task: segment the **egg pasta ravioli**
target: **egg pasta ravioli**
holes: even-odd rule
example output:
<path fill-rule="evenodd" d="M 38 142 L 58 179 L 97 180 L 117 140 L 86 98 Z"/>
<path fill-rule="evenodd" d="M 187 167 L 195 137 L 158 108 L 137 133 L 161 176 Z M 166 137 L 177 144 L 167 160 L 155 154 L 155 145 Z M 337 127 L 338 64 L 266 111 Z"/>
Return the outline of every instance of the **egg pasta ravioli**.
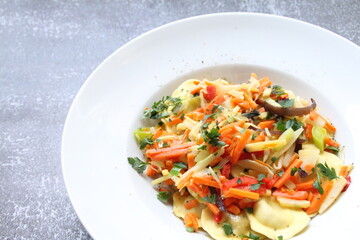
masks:
<path fill-rule="evenodd" d="M 259 79 L 252 73 L 249 82 L 236 84 L 220 79 L 214 81 L 191 79 L 184 82 L 169 96 L 165 96 L 144 111 L 143 117 L 146 127 L 139 128 L 134 133 L 136 140 L 144 154 L 144 161 L 137 157 L 129 157 L 128 161 L 138 173 L 143 173 L 152 178 L 152 183 L 159 191 L 157 196 L 159 200 L 173 205 L 173 213 L 183 220 L 187 232 L 196 232 L 202 229 L 216 240 L 255 239 L 289 239 L 298 234 L 306 228 L 311 218 L 326 211 L 349 185 L 351 181 L 349 174 L 353 165 L 344 165 L 341 155 L 342 147 L 334 138 L 336 129 L 328 119 L 319 113 L 314 99 L 305 100 L 279 85 L 275 85 L 266 77 Z"/>

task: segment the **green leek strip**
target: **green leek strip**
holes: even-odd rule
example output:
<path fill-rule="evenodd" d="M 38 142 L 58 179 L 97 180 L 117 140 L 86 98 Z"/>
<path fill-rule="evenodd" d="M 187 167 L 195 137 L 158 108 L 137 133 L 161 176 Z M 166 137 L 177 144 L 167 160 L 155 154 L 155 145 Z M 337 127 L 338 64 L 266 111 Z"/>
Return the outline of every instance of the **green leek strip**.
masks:
<path fill-rule="evenodd" d="M 303 128 L 300 128 L 294 132 L 293 133 L 291 138 L 289 139 L 285 139 L 287 140 L 287 144 L 282 148 L 276 151 L 272 156 L 277 158 L 287 151 L 292 145 L 300 135 L 303 131 Z M 288 128 L 279 138 L 279 139 L 283 139 L 280 137 L 283 136 L 288 130 L 292 128 Z"/>
<path fill-rule="evenodd" d="M 314 143 L 316 147 L 320 149 L 321 152 L 323 152 L 325 147 L 325 139 L 327 132 L 325 128 L 318 126 L 314 126 L 312 129 L 312 138 Z"/>

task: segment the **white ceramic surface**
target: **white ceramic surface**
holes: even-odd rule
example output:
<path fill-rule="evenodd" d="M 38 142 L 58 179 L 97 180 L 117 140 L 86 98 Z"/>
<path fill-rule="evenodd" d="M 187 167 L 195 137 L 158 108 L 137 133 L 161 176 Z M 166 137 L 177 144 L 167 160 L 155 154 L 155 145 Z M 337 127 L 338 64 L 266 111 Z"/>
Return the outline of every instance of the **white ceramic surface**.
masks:
<path fill-rule="evenodd" d="M 185 231 L 182 221 L 173 216 L 171 209 L 156 199 L 156 192 L 151 186 L 148 179 L 137 174 L 126 161 L 128 156 L 142 156 L 132 136 L 132 131 L 141 125 L 141 115 L 144 108 L 164 95 L 170 94 L 182 80 L 192 77 L 206 77 L 211 79 L 223 77 L 235 82 L 246 81 L 252 71 L 261 76 L 269 76 L 273 82 L 294 90 L 297 95 L 315 98 L 322 112 L 332 120 L 338 129 L 337 139 L 346 146 L 346 162 L 356 164 L 352 176 L 353 182 L 349 189 L 329 211 L 313 220 L 305 231 L 293 239 L 353 239 L 358 227 L 358 216 L 360 216 L 359 151 L 354 147 L 360 145 L 358 122 L 360 109 L 360 103 L 358 95 L 360 70 L 360 48 L 343 38 L 319 27 L 292 19 L 270 15 L 239 13 L 226 13 L 200 16 L 179 21 L 166 25 L 146 33 L 123 46 L 103 62 L 91 75 L 82 87 L 71 106 L 64 129 L 62 148 L 62 160 L 65 182 L 72 203 L 81 221 L 92 236 L 96 239 L 209 239 L 203 234 L 190 234 Z"/>

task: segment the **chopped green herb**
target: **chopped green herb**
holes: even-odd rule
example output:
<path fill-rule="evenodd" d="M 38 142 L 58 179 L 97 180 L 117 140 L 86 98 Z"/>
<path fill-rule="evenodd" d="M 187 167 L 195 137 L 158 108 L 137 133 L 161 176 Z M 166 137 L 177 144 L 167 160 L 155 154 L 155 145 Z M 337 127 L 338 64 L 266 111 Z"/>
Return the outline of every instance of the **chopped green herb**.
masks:
<path fill-rule="evenodd" d="M 260 237 L 259 236 L 255 234 L 250 232 L 249 235 L 242 234 L 238 237 L 245 238 L 255 240 L 260 240 Z"/>
<path fill-rule="evenodd" d="M 178 175 L 182 169 L 187 169 L 187 165 L 183 162 L 176 162 L 173 167 L 170 171 L 170 174 L 174 176 L 178 176 Z"/>
<path fill-rule="evenodd" d="M 251 207 L 246 207 L 245 209 L 247 213 L 252 214 L 253 212 L 253 208 Z"/>
<path fill-rule="evenodd" d="M 280 176 L 281 178 L 283 176 L 284 172 L 282 169 L 281 171 L 276 173 L 276 175 Z"/>
<path fill-rule="evenodd" d="M 255 140 L 256 137 L 255 132 L 253 135 L 252 133 L 251 140 Z"/>
<path fill-rule="evenodd" d="M 139 173 L 143 173 L 146 168 L 146 166 L 149 164 L 147 163 L 142 161 L 137 157 L 128 157 L 128 163 Z"/>
<path fill-rule="evenodd" d="M 161 191 L 157 194 L 157 198 L 161 201 L 165 203 L 169 201 L 168 200 L 172 197 L 172 193 L 169 191 Z"/>
<path fill-rule="evenodd" d="M 294 166 L 291 170 L 291 176 L 294 176 L 296 172 L 300 171 L 299 170 L 299 168 L 295 167 Z"/>
<path fill-rule="evenodd" d="M 277 102 L 283 107 L 288 108 L 293 106 L 294 104 L 294 99 L 284 99 Z"/>
<path fill-rule="evenodd" d="M 271 93 L 271 95 L 275 95 L 280 96 L 284 94 L 285 94 L 285 92 L 283 88 L 281 86 L 277 85 L 273 85 Z"/>
<path fill-rule="evenodd" d="M 281 235 L 282 236 L 278 236 L 278 240 L 283 240 L 283 236 Z"/>
<path fill-rule="evenodd" d="M 277 129 L 281 131 L 286 131 L 286 129 L 291 128 L 295 131 L 302 127 L 302 126 L 301 122 L 298 122 L 296 118 L 285 121 L 281 118 L 280 117 L 278 121 L 275 125 L 276 129 Z"/>
<path fill-rule="evenodd" d="M 169 147 L 169 144 L 166 142 L 162 144 L 162 146 L 163 148 L 168 147 Z"/>
<path fill-rule="evenodd" d="M 167 111 L 171 111 L 175 112 L 181 105 L 181 99 L 179 98 L 175 98 L 167 96 L 156 102 L 154 102 L 152 107 L 144 111 L 143 118 L 156 119 L 166 118 L 167 117 L 171 114 Z"/>
<path fill-rule="evenodd" d="M 238 178 L 236 182 L 237 184 L 241 184 L 242 182 L 241 178 Z"/>
<path fill-rule="evenodd" d="M 254 191 L 259 189 L 261 184 L 259 183 L 255 184 L 253 184 L 250 186 L 250 190 Z"/>
<path fill-rule="evenodd" d="M 231 224 L 229 223 L 225 223 L 227 222 L 223 223 L 222 227 L 224 231 L 227 236 L 233 234 L 233 229 Z"/>
<path fill-rule="evenodd" d="M 336 179 L 339 177 L 336 174 L 336 172 L 334 168 L 329 169 L 331 168 L 327 165 L 326 161 L 325 164 L 325 165 L 321 163 L 317 164 L 318 169 L 319 167 L 320 172 L 323 176 L 328 178 L 329 182 L 330 181 L 334 179 Z"/>
<path fill-rule="evenodd" d="M 321 195 L 325 192 L 324 191 L 319 180 L 315 180 L 313 184 L 313 187 L 318 190 L 318 191 Z"/>
<path fill-rule="evenodd" d="M 186 227 L 186 231 L 191 233 L 195 231 L 196 230 L 192 227 Z"/>
<path fill-rule="evenodd" d="M 205 142 L 209 143 L 214 146 L 219 148 L 226 145 L 227 144 L 219 139 L 220 135 L 219 131 L 218 130 L 219 128 L 216 124 L 210 131 L 207 129 L 206 129 L 202 131 L 202 135 L 204 139 Z M 205 125 L 204 123 L 203 127 Z M 207 125 L 206 127 L 208 127 Z"/>
<path fill-rule="evenodd" d="M 244 116 L 248 118 L 253 118 L 258 116 L 261 114 L 256 110 L 254 110 L 254 111 L 242 114 Z"/>
<path fill-rule="evenodd" d="M 272 156 L 271 160 L 274 164 L 278 159 L 279 158 L 273 157 Z"/>
<path fill-rule="evenodd" d="M 265 178 L 265 174 L 259 174 L 257 180 L 258 178 L 259 183 L 260 182 Z"/>
<path fill-rule="evenodd" d="M 332 146 L 328 146 L 324 149 L 328 150 L 333 151 L 331 152 L 338 153 L 340 151 L 339 148 Z"/>
<path fill-rule="evenodd" d="M 140 149 L 144 149 L 147 145 L 151 145 L 155 142 L 150 138 L 144 137 L 146 138 L 144 138 L 139 142 L 140 148 Z"/>
<path fill-rule="evenodd" d="M 199 150 L 206 150 L 207 149 L 207 145 L 203 145 L 197 148 Z"/>
<path fill-rule="evenodd" d="M 183 120 L 185 116 L 183 113 L 180 117 L 181 120 Z"/>
<path fill-rule="evenodd" d="M 204 201 L 209 203 L 216 204 L 216 195 L 214 194 L 209 195 L 211 196 L 206 196 L 201 199 L 204 200 Z"/>

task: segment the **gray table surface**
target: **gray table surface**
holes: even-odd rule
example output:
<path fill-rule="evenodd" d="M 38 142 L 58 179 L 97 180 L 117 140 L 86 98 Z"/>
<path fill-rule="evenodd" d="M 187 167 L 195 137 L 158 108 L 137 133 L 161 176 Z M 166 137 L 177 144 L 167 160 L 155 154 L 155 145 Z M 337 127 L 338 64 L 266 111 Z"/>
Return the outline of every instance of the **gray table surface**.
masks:
<path fill-rule="evenodd" d="M 360 1 L 355 0 L 283 1 L 270 0 L 266 1 L 218 1 L 214 0 L 194 1 L 165 0 L 113 1 L 90 0 L 60 1 L 0 0 L 0 239 L 91 239 L 74 212 L 66 192 L 62 176 L 60 151 L 62 131 L 67 113 L 74 96 L 91 72 L 110 54 L 131 39 L 153 28 L 172 21 L 196 15 L 219 12 L 259 12 L 291 17 L 312 23 L 330 30 L 360 45 Z"/>

